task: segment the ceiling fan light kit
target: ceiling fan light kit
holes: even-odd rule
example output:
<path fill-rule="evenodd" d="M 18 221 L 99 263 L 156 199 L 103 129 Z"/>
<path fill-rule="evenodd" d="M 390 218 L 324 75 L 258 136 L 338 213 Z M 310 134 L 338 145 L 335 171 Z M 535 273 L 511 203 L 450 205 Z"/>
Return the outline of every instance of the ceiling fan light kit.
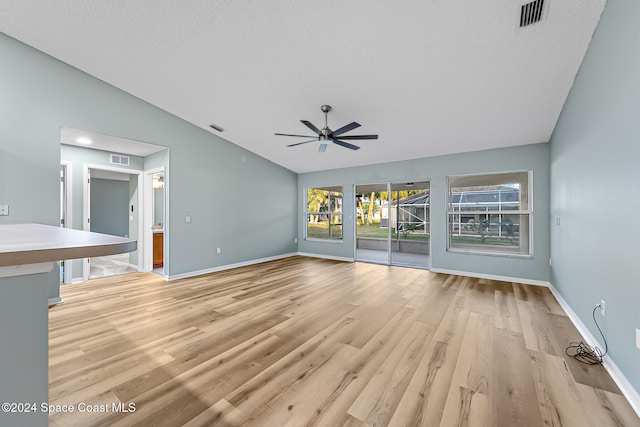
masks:
<path fill-rule="evenodd" d="M 358 122 L 352 122 L 334 131 L 328 127 L 328 114 L 333 108 L 328 105 L 322 105 L 321 110 L 325 115 L 325 125 L 323 129 L 319 129 L 307 120 L 300 121 L 318 136 L 293 134 L 275 133 L 275 135 L 282 136 L 300 137 L 313 139 L 288 145 L 286 147 L 292 147 L 316 141 L 320 141 L 319 152 L 325 152 L 329 141 L 343 147 L 353 150 L 357 150 L 361 147 L 349 143 L 343 140 L 367 140 L 378 139 L 378 135 L 349 135 L 343 136 L 343 134 L 361 126 Z"/>

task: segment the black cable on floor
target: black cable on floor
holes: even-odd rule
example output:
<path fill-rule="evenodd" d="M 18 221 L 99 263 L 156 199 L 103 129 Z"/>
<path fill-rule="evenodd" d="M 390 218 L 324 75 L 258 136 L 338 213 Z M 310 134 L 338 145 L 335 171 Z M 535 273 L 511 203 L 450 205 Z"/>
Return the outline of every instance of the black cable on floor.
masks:
<path fill-rule="evenodd" d="M 605 349 L 604 353 L 597 347 L 592 347 L 583 342 L 578 343 L 573 341 L 565 350 L 566 354 L 583 363 L 591 365 L 600 364 L 603 362 L 603 357 L 608 353 L 608 345 L 605 337 L 596 319 L 595 314 L 596 310 L 601 307 L 598 305 L 593 308 L 592 316 L 595 324 L 602 337 L 605 344 Z"/>

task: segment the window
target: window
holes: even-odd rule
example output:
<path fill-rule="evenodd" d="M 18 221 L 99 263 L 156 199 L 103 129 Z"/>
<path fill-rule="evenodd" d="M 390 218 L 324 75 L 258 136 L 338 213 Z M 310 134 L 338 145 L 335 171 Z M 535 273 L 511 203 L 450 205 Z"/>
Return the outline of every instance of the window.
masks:
<path fill-rule="evenodd" d="M 448 250 L 496 254 L 531 255 L 530 243 L 531 211 L 530 171 L 480 175 L 458 176 L 448 178 L 449 203 L 448 208 Z"/>
<path fill-rule="evenodd" d="M 311 239 L 334 240 L 342 240 L 342 187 L 328 187 L 326 188 L 311 188 L 307 189 L 306 207 L 306 238 Z"/>

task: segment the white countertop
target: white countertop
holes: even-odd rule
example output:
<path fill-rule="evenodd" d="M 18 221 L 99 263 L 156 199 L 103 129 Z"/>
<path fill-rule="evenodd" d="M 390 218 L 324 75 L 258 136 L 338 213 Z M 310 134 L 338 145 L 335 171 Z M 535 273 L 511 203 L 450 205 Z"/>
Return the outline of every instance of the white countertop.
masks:
<path fill-rule="evenodd" d="M 125 238 L 97 233 L 38 224 L 11 224 L 7 225 L 0 225 L 0 266 L 10 266 L 40 263 L 68 259 L 72 259 L 110 255 L 134 251 L 137 249 L 137 241 Z"/>

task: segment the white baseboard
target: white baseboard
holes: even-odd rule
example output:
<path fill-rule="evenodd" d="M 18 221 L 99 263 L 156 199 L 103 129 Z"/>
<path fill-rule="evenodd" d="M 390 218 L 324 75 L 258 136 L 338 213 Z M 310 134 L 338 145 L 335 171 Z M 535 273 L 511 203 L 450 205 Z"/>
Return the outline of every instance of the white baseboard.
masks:
<path fill-rule="evenodd" d="M 463 271 L 435 268 L 431 268 L 431 272 L 501 281 L 548 287 L 579 332 L 590 346 L 600 345 L 589 330 L 557 290 L 550 282 L 537 280 Z M 349 262 L 354 262 L 353 258 L 297 252 L 241 262 L 207 269 L 178 274 L 169 276 L 165 275 L 164 280 L 169 281 L 192 277 L 275 260 L 296 256 L 302 256 Z M 631 384 L 610 357 L 605 356 L 603 365 L 639 417 L 640 415 L 640 395 Z M 49 307 L 63 302 L 61 297 L 49 299 Z"/>
<path fill-rule="evenodd" d="M 492 280 L 508 282 L 512 282 L 530 285 L 548 287 L 551 285 L 550 282 L 538 280 L 521 278 L 488 274 L 472 272 L 452 270 L 446 269 L 435 268 L 431 268 L 430 272 L 462 276 L 469 277 Z"/>
<path fill-rule="evenodd" d="M 640 393 L 636 390 L 609 356 L 604 357 L 603 365 L 621 391 L 636 413 L 640 418 Z M 594 336 L 553 285 L 549 284 L 549 288 L 578 331 L 590 346 L 595 347 L 600 345 Z"/>
<path fill-rule="evenodd" d="M 345 257 L 341 257 L 326 255 L 310 253 L 299 252 L 295 255 L 301 256 L 317 258 L 324 259 L 341 261 L 350 262 L 354 262 L 354 258 Z"/>
<path fill-rule="evenodd" d="M 479 273 L 451 270 L 445 269 L 431 268 L 432 272 L 495 280 L 519 283 L 531 285 L 548 287 L 578 331 L 589 345 L 596 346 L 600 345 L 590 331 L 564 299 L 554 286 L 550 282 L 528 279 L 510 277 Z M 640 395 L 609 356 L 605 356 L 603 363 L 604 367 L 612 378 L 636 413 L 640 416 Z"/>
<path fill-rule="evenodd" d="M 242 267 L 275 260 L 291 257 L 297 255 L 297 253 L 290 253 L 286 254 L 278 255 L 275 256 L 252 260 L 221 266 L 195 271 L 177 274 L 168 276 L 167 275 L 163 276 L 166 281 L 170 281 L 187 278 L 203 275 L 215 272 L 227 270 L 235 268 Z"/>
<path fill-rule="evenodd" d="M 49 307 L 63 303 L 63 301 L 61 297 L 56 297 L 52 298 L 49 298 L 48 301 L 48 305 Z"/>

